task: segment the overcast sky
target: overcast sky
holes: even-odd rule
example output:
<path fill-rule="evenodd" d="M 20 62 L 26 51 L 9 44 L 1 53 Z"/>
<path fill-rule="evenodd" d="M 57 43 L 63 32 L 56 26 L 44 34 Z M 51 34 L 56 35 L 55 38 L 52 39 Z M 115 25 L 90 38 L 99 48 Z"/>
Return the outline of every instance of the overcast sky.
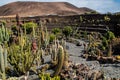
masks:
<path fill-rule="evenodd" d="M 87 7 L 95 10 L 102 13 L 112 12 L 112 13 L 116 12 L 120 12 L 120 0 L 18 0 L 21 1 L 32 1 L 47 2 L 68 2 L 78 7 Z M 17 0 L 0 0 L 0 6 L 1 6 L 8 3 L 16 1 L 19 1 Z"/>

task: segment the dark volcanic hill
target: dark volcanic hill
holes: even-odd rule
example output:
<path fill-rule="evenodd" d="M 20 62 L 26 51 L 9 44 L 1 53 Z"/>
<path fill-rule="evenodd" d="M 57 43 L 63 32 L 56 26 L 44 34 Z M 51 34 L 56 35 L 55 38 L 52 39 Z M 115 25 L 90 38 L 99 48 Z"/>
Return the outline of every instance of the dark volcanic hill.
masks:
<path fill-rule="evenodd" d="M 87 11 L 86 8 L 79 8 L 69 3 L 65 2 L 22 2 L 18 1 L 20 2 L 15 2 L 4 5 L 0 7 L 0 16 L 7 16 L 19 14 L 21 16 L 36 16 L 51 15 L 72 15 L 83 14 L 88 12 L 92 12 L 93 10 L 87 8 Z"/>

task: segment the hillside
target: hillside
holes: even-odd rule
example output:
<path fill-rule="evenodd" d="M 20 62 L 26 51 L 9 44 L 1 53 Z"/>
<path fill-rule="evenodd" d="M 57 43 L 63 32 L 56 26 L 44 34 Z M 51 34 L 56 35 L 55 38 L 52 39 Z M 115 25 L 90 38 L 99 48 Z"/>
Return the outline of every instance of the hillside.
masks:
<path fill-rule="evenodd" d="M 18 2 L 9 3 L 0 7 L 0 16 L 7 16 L 19 14 L 21 16 L 36 16 L 51 15 L 74 15 L 83 14 L 88 12 L 92 12 L 93 10 L 87 8 L 87 11 L 86 8 L 79 8 L 69 3 L 65 2 L 31 2 L 25 1 L 27 2 L 21 1 L 23 2 L 18 1 Z"/>
<path fill-rule="evenodd" d="M 81 10 L 79 11 L 86 13 L 98 13 L 98 14 L 100 13 L 96 11 L 86 7 L 82 7 L 78 9 Z"/>

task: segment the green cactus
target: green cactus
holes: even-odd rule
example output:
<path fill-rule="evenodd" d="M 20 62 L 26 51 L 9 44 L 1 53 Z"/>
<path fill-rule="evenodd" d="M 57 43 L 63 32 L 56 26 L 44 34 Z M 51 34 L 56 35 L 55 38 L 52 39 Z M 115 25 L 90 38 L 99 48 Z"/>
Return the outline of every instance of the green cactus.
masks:
<path fill-rule="evenodd" d="M 9 50 L 8 51 L 9 55 L 8 56 L 8 61 L 11 65 L 12 67 L 13 65 L 13 69 L 17 72 L 15 73 L 19 76 L 27 73 L 30 69 L 33 63 L 33 61 L 34 61 L 36 56 L 32 53 L 31 46 L 31 44 L 28 44 L 27 46 L 22 49 L 24 50 L 21 50 L 21 46 L 17 45 L 14 45 L 10 46 Z"/>
<path fill-rule="evenodd" d="M 58 62 L 56 66 L 55 72 L 54 72 L 53 76 L 57 76 L 60 72 L 63 66 L 64 60 L 64 52 L 63 47 L 59 45 L 58 48 L 58 57 L 57 55 L 58 59 Z"/>
<path fill-rule="evenodd" d="M 7 66 L 7 53 L 8 53 L 6 48 L 4 48 L 4 59 L 5 69 Z"/>
<path fill-rule="evenodd" d="M 2 27 L 0 29 L 0 44 L 4 43 L 6 40 L 6 42 L 9 41 L 9 34 L 7 28 L 3 27 L 5 26 L 3 24 Z"/>
<path fill-rule="evenodd" d="M 5 68 L 7 65 L 7 59 L 6 61 L 7 56 L 7 52 L 6 49 L 4 54 L 4 50 L 0 44 L 0 74 L 3 80 L 6 80 Z"/>
<path fill-rule="evenodd" d="M 47 30 L 47 27 L 42 25 L 41 25 L 40 29 L 38 29 L 39 34 L 36 35 L 40 37 L 38 37 L 39 41 L 38 39 L 39 45 L 40 43 L 39 49 L 42 47 L 46 48 L 49 43 L 49 34 Z M 41 47 L 40 48 L 40 46 L 41 46 Z"/>
<path fill-rule="evenodd" d="M 54 45 L 53 43 L 51 50 L 52 50 L 52 51 L 51 57 L 52 59 L 53 64 L 56 65 L 57 63 L 57 59 L 58 49 L 57 40 L 55 39 Z"/>

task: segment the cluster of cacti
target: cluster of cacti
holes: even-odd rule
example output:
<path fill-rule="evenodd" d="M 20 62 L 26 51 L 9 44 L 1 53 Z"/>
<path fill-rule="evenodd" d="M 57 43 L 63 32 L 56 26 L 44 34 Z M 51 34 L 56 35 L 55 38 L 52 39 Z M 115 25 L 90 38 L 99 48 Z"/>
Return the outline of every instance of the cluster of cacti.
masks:
<path fill-rule="evenodd" d="M 66 49 L 66 40 L 65 42 L 62 38 L 61 44 L 64 50 L 64 62 L 63 66 L 64 68 L 68 68 L 69 64 L 68 66 L 69 55 Z"/>
<path fill-rule="evenodd" d="M 36 38 L 38 38 L 38 41 L 39 45 L 38 45 L 40 50 L 40 48 L 44 48 L 45 49 L 49 43 L 49 35 L 47 34 L 49 34 L 47 30 L 47 27 L 45 26 L 43 26 L 42 22 L 40 28 L 37 29 L 37 33 Z"/>
<path fill-rule="evenodd" d="M 68 61 L 68 55 L 66 49 L 65 51 L 66 46 L 65 41 L 62 40 L 61 43 L 55 38 L 55 40 L 53 40 L 53 43 L 49 44 L 49 35 L 45 26 L 41 26 L 38 30 L 39 33 L 37 34 L 35 29 L 33 26 L 32 31 L 32 36 L 28 34 L 26 34 L 26 26 L 24 29 L 24 33 L 20 33 L 16 36 L 18 40 L 18 42 L 13 44 L 9 45 L 9 47 L 8 47 L 6 42 L 9 41 L 9 35 L 6 28 L 3 25 L 2 28 L 0 30 L 0 36 L 2 39 L 0 38 L 2 44 L 5 40 L 6 41 L 5 44 L 3 44 L 4 48 L 1 45 L 0 48 L 0 59 L 1 67 L 0 65 L 1 71 L 0 75 L 2 76 L 3 80 L 6 78 L 5 69 L 7 65 L 7 59 L 10 65 L 8 66 L 13 67 L 9 69 L 14 72 L 11 73 L 9 72 L 11 76 L 14 75 L 20 76 L 23 75 L 27 74 L 30 70 L 32 66 L 33 67 L 37 68 L 41 65 L 44 60 L 43 57 L 43 53 L 46 53 L 47 51 L 47 49 L 51 51 L 50 52 L 48 51 L 52 56 L 53 63 L 54 62 L 55 62 L 54 66 L 56 67 L 53 76 L 57 76 L 60 72 L 63 67 L 64 63 L 66 65 Z M 48 80 L 60 80 L 60 77 L 56 77 L 52 78 L 47 77 Z M 40 78 L 46 80 L 46 78 L 42 77 Z M 50 48 L 49 46 L 50 44 L 51 46 Z M 7 51 L 8 49 L 8 53 L 7 55 Z M 49 47 L 49 49 L 47 48 Z M 2 50 L 4 49 L 4 51 Z M 2 75 L 3 74 L 5 75 Z"/>
<path fill-rule="evenodd" d="M 29 45 L 27 46 L 23 49 L 20 49 L 22 48 L 18 45 L 14 45 L 10 46 L 8 51 L 9 55 L 8 53 L 8 59 L 9 63 L 13 66 L 13 68 L 16 72 L 16 73 L 18 76 L 24 74 L 26 74 L 30 69 L 32 65 L 34 60 L 35 60 L 35 56 L 36 55 L 32 54 L 31 48 L 31 44 L 27 44 Z"/>
<path fill-rule="evenodd" d="M 103 51 L 107 53 L 105 54 L 110 57 L 110 55 L 111 57 L 113 52 L 112 51 L 112 45 L 113 47 L 112 43 L 114 43 L 111 41 L 114 41 L 115 37 L 113 33 L 110 31 L 106 31 L 108 32 L 104 35 L 100 35 L 101 38 L 96 38 L 95 34 L 94 36 L 93 33 L 89 35 L 88 39 L 89 41 L 86 51 L 86 53 L 91 54 L 89 55 L 94 55 L 98 56 L 103 55 Z M 98 37 L 98 34 L 97 35 Z"/>
<path fill-rule="evenodd" d="M 68 60 L 69 56 L 66 50 L 66 44 L 64 40 L 62 40 L 60 41 L 55 39 L 54 41 L 54 45 L 53 43 L 51 47 L 50 46 L 50 51 L 52 62 L 53 65 L 56 66 L 55 71 L 53 75 L 54 76 L 59 75 L 60 72 L 62 68 L 68 68 L 69 64 L 68 66 Z"/>
<path fill-rule="evenodd" d="M 51 48 L 50 49 L 52 50 L 51 54 L 52 52 L 51 57 L 52 61 L 56 63 L 57 61 L 57 56 L 58 44 L 55 38 L 54 46 L 53 44 Z"/>
<path fill-rule="evenodd" d="M 0 44 L 4 43 L 5 41 L 8 42 L 9 40 L 9 34 L 7 28 L 4 28 L 6 27 L 2 24 L 1 28 L 0 29 Z"/>
<path fill-rule="evenodd" d="M 91 35 L 88 36 L 89 42 L 86 50 L 86 54 L 87 53 L 94 56 L 98 56 L 102 55 L 102 53 L 100 49 L 97 47 L 99 47 L 101 43 L 95 39 L 93 39 L 95 38 Z"/>
<path fill-rule="evenodd" d="M 7 49 L 2 47 L 0 44 L 0 76 L 1 76 L 3 80 L 6 80 L 6 75 L 5 70 L 7 67 Z"/>

